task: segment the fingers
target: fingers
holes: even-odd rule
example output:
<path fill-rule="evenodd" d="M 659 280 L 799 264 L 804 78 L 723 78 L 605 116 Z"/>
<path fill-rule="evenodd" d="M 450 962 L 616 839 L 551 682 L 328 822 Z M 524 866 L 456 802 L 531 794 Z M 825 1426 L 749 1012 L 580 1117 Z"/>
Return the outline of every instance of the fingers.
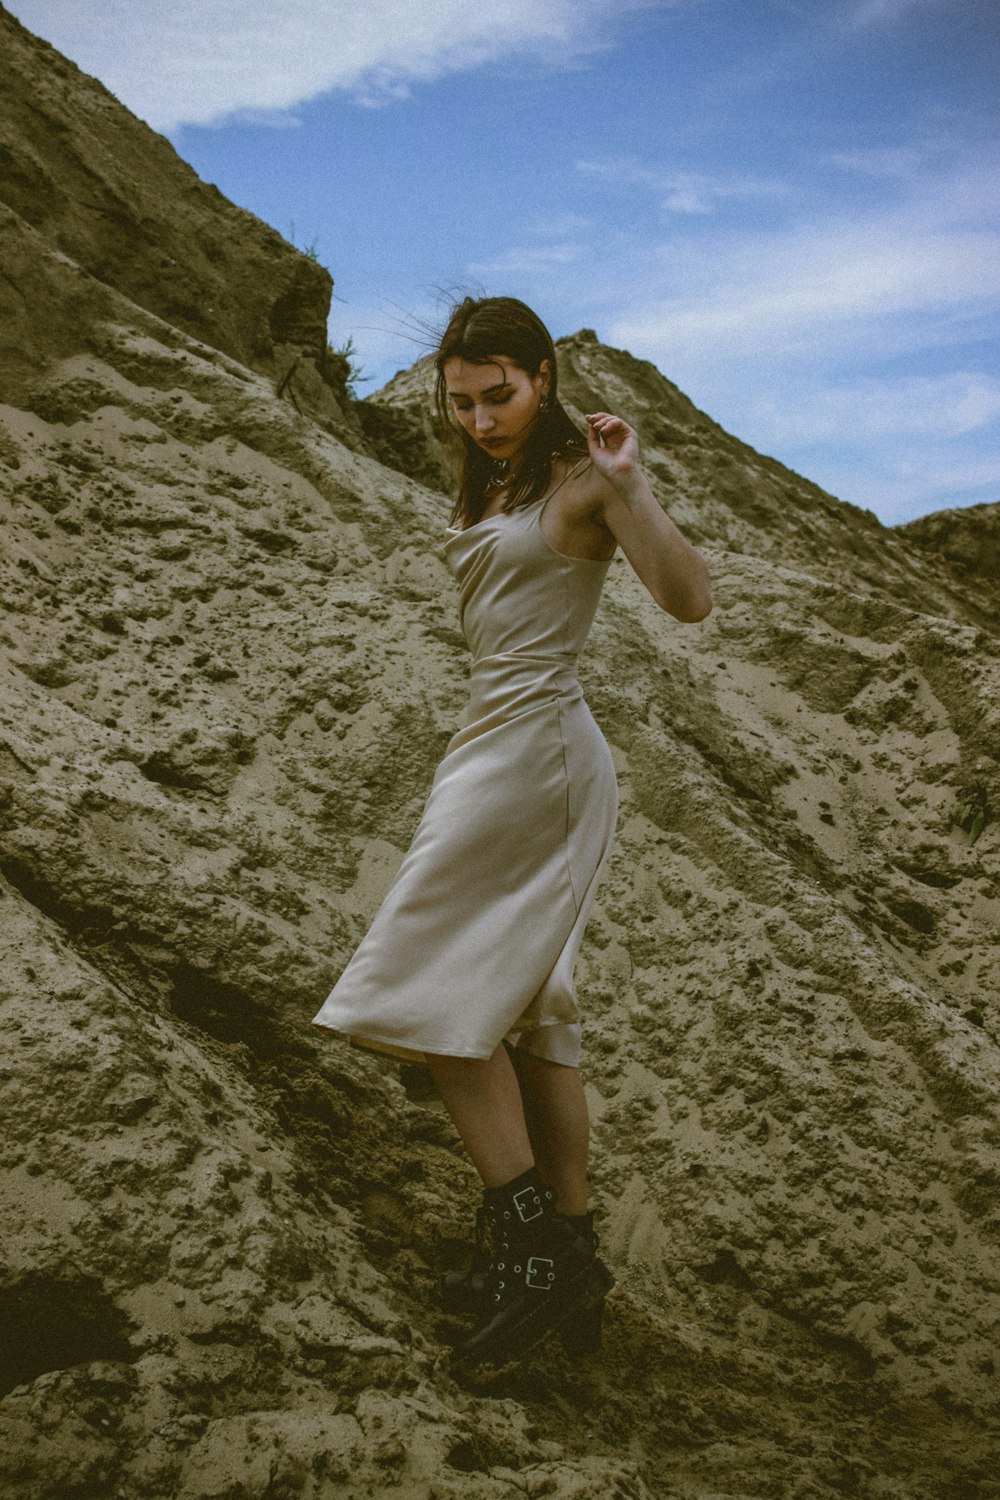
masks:
<path fill-rule="evenodd" d="M 623 436 L 631 430 L 624 420 L 614 415 L 602 412 L 585 415 L 585 419 L 591 429 L 601 437 L 616 432 Z"/>
<path fill-rule="evenodd" d="M 608 446 L 616 452 L 622 451 L 637 437 L 632 428 L 621 418 L 605 412 L 586 414 L 585 419 L 588 425 L 588 435 L 591 440 L 596 440 L 602 448 Z"/>
<path fill-rule="evenodd" d="M 605 447 L 605 433 L 608 429 L 608 424 L 614 420 L 604 413 L 586 415 L 585 420 L 587 421 L 589 430 L 588 435 L 591 439 L 595 439 L 601 448 Z"/>

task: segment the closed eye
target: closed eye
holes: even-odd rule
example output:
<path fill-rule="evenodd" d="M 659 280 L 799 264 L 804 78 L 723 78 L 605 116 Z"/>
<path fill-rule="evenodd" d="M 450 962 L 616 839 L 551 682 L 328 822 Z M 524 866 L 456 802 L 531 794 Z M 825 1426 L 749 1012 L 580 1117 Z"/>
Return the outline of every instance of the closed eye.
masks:
<path fill-rule="evenodd" d="M 514 394 L 513 390 L 508 389 L 505 393 L 488 397 L 486 404 L 493 406 L 499 406 L 507 403 Z M 467 412 L 473 409 L 471 403 L 467 401 L 463 403 L 460 398 L 451 397 L 454 409 L 459 412 Z"/>

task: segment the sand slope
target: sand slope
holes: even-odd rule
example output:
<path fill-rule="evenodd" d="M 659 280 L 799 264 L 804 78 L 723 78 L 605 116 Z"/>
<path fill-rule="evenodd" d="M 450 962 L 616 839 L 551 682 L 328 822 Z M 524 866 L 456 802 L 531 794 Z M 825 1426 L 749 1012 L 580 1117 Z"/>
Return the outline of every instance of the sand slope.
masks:
<path fill-rule="evenodd" d="M 557 1344 L 515 1373 L 457 1381 L 443 1351 L 456 1329 L 434 1311 L 433 1276 L 460 1256 L 478 1191 L 424 1075 L 344 1048 L 307 1024 L 368 923 L 407 843 L 464 698 L 465 652 L 438 543 L 449 501 L 372 454 L 431 477 L 441 465 L 414 410 L 422 372 L 394 383 L 359 417 L 315 374 L 315 420 L 277 391 L 285 367 L 172 310 L 106 266 L 143 261 L 141 238 L 123 221 L 110 262 L 93 263 L 32 202 L 28 178 L 0 206 L 0 947 L 4 1135 L 0 1144 L 0 1477 L 10 1497 L 607 1497 L 995 1497 L 998 1187 L 998 671 L 992 507 L 889 531 L 727 436 L 650 367 L 581 333 L 561 346 L 565 395 L 578 409 L 603 404 L 637 420 L 660 497 L 706 548 L 718 601 L 707 622 L 684 628 L 658 611 L 622 561 L 614 564 L 586 663 L 585 688 L 617 760 L 623 797 L 618 843 L 581 960 L 602 1239 L 617 1277 L 603 1356 L 572 1368 Z M 98 88 L 0 12 L 2 36 L 61 112 L 74 159 L 114 176 L 114 142 L 141 128 L 101 91 L 111 129 L 99 158 L 83 126 Z M 257 220 L 244 233 L 215 199 L 237 278 L 258 283 L 262 306 L 298 272 L 261 270 Z M 149 151 L 137 190 L 171 210 L 190 190 Z M 4 140 L 26 160 L 35 146 L 9 109 Z"/>

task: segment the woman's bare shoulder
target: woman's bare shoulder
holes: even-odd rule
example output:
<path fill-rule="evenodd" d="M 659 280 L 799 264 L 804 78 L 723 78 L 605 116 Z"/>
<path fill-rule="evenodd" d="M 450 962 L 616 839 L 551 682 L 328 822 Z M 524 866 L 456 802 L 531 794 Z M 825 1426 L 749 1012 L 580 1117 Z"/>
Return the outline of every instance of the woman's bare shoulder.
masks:
<path fill-rule="evenodd" d="M 614 494 L 614 488 L 595 466 L 590 457 L 570 459 L 563 472 L 565 482 L 562 488 L 564 514 L 575 522 L 591 521 L 601 525 L 606 503 Z"/>
<path fill-rule="evenodd" d="M 563 469 L 557 481 L 560 487 L 546 511 L 548 537 L 555 549 L 571 556 L 605 561 L 613 552 L 615 540 L 602 521 L 605 482 L 588 457 L 572 459 Z M 609 540 L 612 551 L 608 551 Z"/>

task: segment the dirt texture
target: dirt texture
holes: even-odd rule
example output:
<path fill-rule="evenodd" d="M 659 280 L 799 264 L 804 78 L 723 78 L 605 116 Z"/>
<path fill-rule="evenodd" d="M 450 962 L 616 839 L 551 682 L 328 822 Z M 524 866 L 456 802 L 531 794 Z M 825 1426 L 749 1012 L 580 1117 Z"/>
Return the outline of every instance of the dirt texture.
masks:
<path fill-rule="evenodd" d="M 204 183 L 164 139 L 122 107 L 103 86 L 27 31 L 0 5 L 3 88 L 0 92 L 0 179 L 3 202 L 83 270 L 195 338 L 247 365 L 282 380 L 290 399 L 316 421 L 364 444 L 346 392 L 350 361 L 327 345 L 327 325 L 333 282 L 328 269 L 291 247 L 273 228 L 225 199 L 214 185 Z M 14 367 L 23 345 L 8 326 L 1 337 L 7 363 Z M 63 348 L 75 352 L 83 330 L 70 326 Z"/>
<path fill-rule="evenodd" d="M 656 493 L 709 557 L 717 604 L 705 623 L 683 627 L 659 611 L 622 559 L 613 564 L 584 667 L 584 689 L 616 757 L 622 796 L 618 840 L 579 963 L 601 1244 L 615 1275 L 602 1353 L 574 1363 L 552 1342 L 517 1370 L 461 1376 L 447 1356 L 460 1327 L 435 1309 L 436 1273 L 462 1261 L 479 1189 L 424 1072 L 352 1049 L 308 1024 L 369 923 L 416 826 L 433 771 L 464 706 L 467 659 L 440 542 L 451 504 L 433 478 L 446 472 L 424 417 L 425 368 L 398 378 L 360 416 L 316 375 L 296 407 L 262 332 L 289 287 L 306 286 L 321 325 L 329 289 L 311 262 L 210 190 L 111 97 L 1 11 L 3 186 L 0 190 L 0 1050 L 0 1489 L 6 1500 L 324 1500 L 329 1497 L 747 1500 L 996 1500 L 1000 1286 L 999 694 L 995 506 L 889 530 L 725 434 L 650 366 L 581 332 L 559 345 L 563 393 L 575 410 L 614 409 L 638 424 Z M 170 301 L 149 204 L 165 224 L 200 215 L 175 257 L 177 287 L 190 278 L 198 321 Z M 75 202 L 89 173 L 96 201 L 114 183 L 123 211 L 94 230 Z M 207 320 L 205 245 L 226 244 L 217 323 Z"/>

